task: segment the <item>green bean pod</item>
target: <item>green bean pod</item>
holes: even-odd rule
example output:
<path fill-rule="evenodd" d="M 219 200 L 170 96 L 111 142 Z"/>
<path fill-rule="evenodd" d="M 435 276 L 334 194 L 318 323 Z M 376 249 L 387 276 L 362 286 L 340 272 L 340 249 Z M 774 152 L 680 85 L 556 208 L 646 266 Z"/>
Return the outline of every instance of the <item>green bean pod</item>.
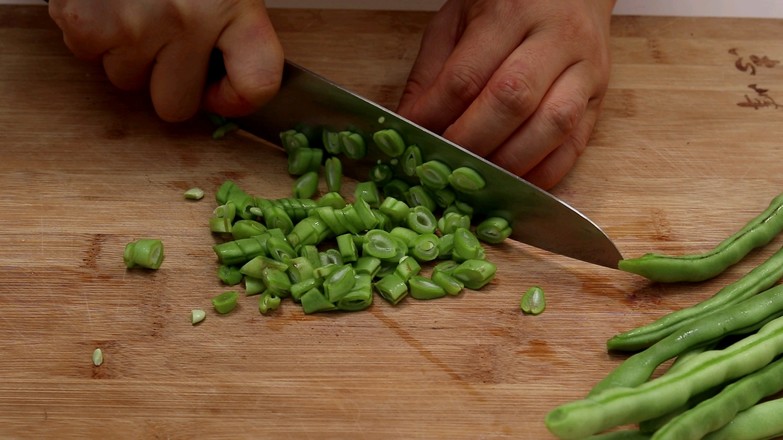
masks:
<path fill-rule="evenodd" d="M 607 390 L 595 396 L 561 405 L 546 415 L 545 423 L 550 432 L 562 439 L 578 439 L 613 427 L 654 418 L 666 414 L 684 404 L 694 395 L 719 385 L 761 369 L 783 352 L 783 318 L 777 318 L 761 328 L 758 332 L 743 339 L 722 350 L 712 350 L 696 355 L 691 362 L 674 372 L 649 381 L 634 388 L 622 387 Z"/>
<path fill-rule="evenodd" d="M 656 282 L 695 282 L 702 281 L 715 277 L 744 258 L 751 250 L 765 245 L 783 230 L 783 193 L 772 200 L 767 209 L 744 225 L 741 229 L 720 243 L 710 251 L 700 254 L 673 256 L 649 253 L 637 258 L 621 260 L 618 266 L 620 270 L 637 274 Z"/>
<path fill-rule="evenodd" d="M 313 197 L 318 190 L 318 185 L 319 177 L 317 171 L 308 171 L 299 176 L 294 183 L 293 188 L 293 196 L 296 198 L 301 198 L 308 199 Z"/>
<path fill-rule="evenodd" d="M 703 440 L 765 440 L 777 438 L 783 434 L 783 401 L 783 397 L 758 404 L 740 413 L 728 424 L 722 428 L 705 436 Z"/>
<path fill-rule="evenodd" d="M 127 268 L 130 269 L 137 266 L 155 270 L 160 267 L 164 259 L 164 248 L 161 239 L 140 239 L 127 243 L 124 249 L 123 259 Z"/>
<path fill-rule="evenodd" d="M 253 236 L 246 238 L 230 241 L 213 245 L 213 250 L 216 254 L 219 262 L 226 265 L 233 265 L 242 264 L 260 255 L 266 255 L 267 251 L 267 242 L 272 235 L 267 231 L 259 235 Z"/>
<path fill-rule="evenodd" d="M 405 149 L 405 144 L 400 134 L 395 129 L 383 129 L 373 133 L 373 140 L 381 151 L 388 156 L 395 157 L 402 155 Z"/>
<path fill-rule="evenodd" d="M 325 161 L 324 168 L 325 181 L 329 192 L 339 193 L 341 188 L 343 174 L 342 167 L 342 163 L 338 157 L 330 157 Z"/>
<path fill-rule="evenodd" d="M 612 351 L 636 351 L 647 347 L 664 338 L 678 329 L 687 326 L 706 313 L 723 309 L 755 295 L 773 286 L 783 275 L 783 247 L 763 263 L 735 282 L 723 288 L 710 298 L 694 306 L 676 311 L 666 315 L 651 323 L 616 335 L 607 341 L 607 348 Z"/>
<path fill-rule="evenodd" d="M 743 331 L 751 331 L 756 324 L 783 314 L 783 285 L 778 285 L 733 306 L 702 315 L 688 326 L 680 328 L 646 349 L 631 356 L 611 372 L 590 391 L 589 396 L 593 396 L 612 388 L 637 386 L 648 380 L 652 375 L 657 367 L 666 361 L 699 346 L 720 340 L 727 335 Z"/>

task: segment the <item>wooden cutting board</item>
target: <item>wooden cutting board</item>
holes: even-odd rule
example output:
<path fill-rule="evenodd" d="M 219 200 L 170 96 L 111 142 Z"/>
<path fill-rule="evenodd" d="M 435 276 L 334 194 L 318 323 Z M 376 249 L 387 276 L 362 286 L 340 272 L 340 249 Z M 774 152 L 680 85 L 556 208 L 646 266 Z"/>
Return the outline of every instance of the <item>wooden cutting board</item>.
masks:
<path fill-rule="evenodd" d="M 406 439 L 551 438 L 543 424 L 544 415 L 558 404 L 581 397 L 624 357 L 605 353 L 604 343 L 610 336 L 706 298 L 755 266 L 783 245 L 779 238 L 715 280 L 693 285 L 653 285 L 633 275 L 561 257 L 511 242 L 493 248 L 487 254 L 499 267 L 498 277 L 486 290 L 428 302 L 409 300 L 394 308 L 380 300 L 364 313 L 307 315 L 289 301 L 270 317 L 258 314 L 254 300 L 243 298 L 237 311 L 224 317 L 211 313 L 199 327 L 188 323 L 191 308 L 210 308 L 209 298 L 224 290 L 215 277 L 216 263 L 206 222 L 214 207 L 213 192 L 224 179 L 233 179 L 250 192 L 273 199 L 290 194 L 284 156 L 236 135 L 215 142 L 205 118 L 173 125 L 158 121 L 145 97 L 121 93 L 108 84 L 99 66 L 74 59 L 42 6 L 0 8 L 0 363 L 0 438 L 261 438 Z M 589 146 L 573 172 L 553 192 L 600 224 L 627 257 L 651 251 L 678 253 L 705 251 L 737 229 L 783 190 L 783 124 L 783 25 L 771 20 L 616 17 L 613 24 L 613 75 L 602 115 Z M 394 107 L 413 59 L 429 13 L 274 10 L 273 19 L 290 58 L 376 101 Z M 124 270 L 122 247 L 134 238 L 160 237 L 166 245 L 166 261 L 156 273 Z M 523 316 L 517 309 L 521 293 L 535 283 L 546 290 L 550 306 L 540 317 Z M 209 194 L 200 202 L 183 201 L 182 192 L 195 185 Z M 95 368 L 89 359 L 94 348 L 103 348 L 106 363 Z"/>

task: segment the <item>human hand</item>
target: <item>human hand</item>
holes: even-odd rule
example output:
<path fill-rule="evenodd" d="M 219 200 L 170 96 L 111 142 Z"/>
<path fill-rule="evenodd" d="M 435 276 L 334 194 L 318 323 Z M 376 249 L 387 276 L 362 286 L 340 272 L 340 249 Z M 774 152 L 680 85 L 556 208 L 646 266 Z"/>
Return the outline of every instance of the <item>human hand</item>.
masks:
<path fill-rule="evenodd" d="M 101 59 L 108 79 L 122 90 L 139 90 L 148 86 L 154 107 L 161 118 L 168 121 L 179 121 L 191 118 L 200 108 L 225 116 L 238 116 L 250 112 L 270 99 L 278 90 L 282 74 L 283 52 L 261 0 L 224 0 L 204 1 L 170 0 L 49 0 L 49 14 L 63 32 L 65 44 L 77 57 L 85 59 Z M 214 47 L 222 51 L 227 76 L 212 84 L 206 84 L 209 59 Z"/>
<path fill-rule="evenodd" d="M 418 57 L 412 69 L 398 109 L 400 114 L 487 158 L 510 171 L 545 189 L 551 188 L 565 176 L 585 148 L 597 118 L 609 77 L 609 26 L 614 0 L 575 1 L 571 0 L 449 0 L 435 16 L 425 32 Z"/>

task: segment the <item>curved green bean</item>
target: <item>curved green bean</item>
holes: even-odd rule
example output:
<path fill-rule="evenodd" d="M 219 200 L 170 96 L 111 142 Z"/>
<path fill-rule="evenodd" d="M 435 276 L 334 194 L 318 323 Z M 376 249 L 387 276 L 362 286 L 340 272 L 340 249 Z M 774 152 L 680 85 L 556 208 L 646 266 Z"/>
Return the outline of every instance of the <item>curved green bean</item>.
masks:
<path fill-rule="evenodd" d="M 751 373 L 762 368 L 783 352 L 783 318 L 777 318 L 763 327 L 756 333 L 741 340 L 722 350 L 713 350 L 699 354 L 677 371 L 652 380 L 633 388 L 623 387 L 610 389 L 595 396 L 561 405 L 546 415 L 545 421 L 547 428 L 561 439 L 578 439 L 613 427 L 658 417 L 678 408 L 694 395 L 731 380 Z"/>
<path fill-rule="evenodd" d="M 758 404 L 740 413 L 728 424 L 722 428 L 704 437 L 704 440 L 766 440 L 779 437 L 783 434 L 783 401 L 783 397 Z"/>
<path fill-rule="evenodd" d="M 681 327 L 645 350 L 632 355 L 611 372 L 590 391 L 589 396 L 593 396 L 611 388 L 620 387 L 632 387 L 643 383 L 651 377 L 657 367 L 667 360 L 675 357 L 692 349 L 718 340 L 729 334 L 752 329 L 754 324 L 763 322 L 769 318 L 783 315 L 783 285 L 778 285 L 741 302 L 729 308 L 725 308 L 703 315 L 685 327 Z"/>
<path fill-rule="evenodd" d="M 616 335 L 607 341 L 607 349 L 614 351 L 634 351 L 645 348 L 664 338 L 678 329 L 687 326 L 706 313 L 719 310 L 751 297 L 769 288 L 783 277 L 783 247 L 763 263 L 735 282 L 723 288 L 710 298 L 694 306 L 676 311 L 666 315 L 651 323 Z"/>
<path fill-rule="evenodd" d="M 715 277 L 745 257 L 751 250 L 765 245 L 783 230 L 783 193 L 772 200 L 767 209 L 747 223 L 738 231 L 720 243 L 710 251 L 700 254 L 673 256 L 651 253 L 646 254 L 641 257 L 621 260 L 618 266 L 621 270 L 637 274 L 658 282 L 695 282 L 702 281 Z"/>

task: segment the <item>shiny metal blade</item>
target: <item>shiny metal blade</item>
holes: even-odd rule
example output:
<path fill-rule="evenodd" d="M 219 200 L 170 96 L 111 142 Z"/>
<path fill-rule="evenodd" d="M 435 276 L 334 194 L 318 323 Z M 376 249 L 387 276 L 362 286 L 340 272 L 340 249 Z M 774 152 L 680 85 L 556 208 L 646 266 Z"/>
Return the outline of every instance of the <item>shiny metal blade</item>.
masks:
<path fill-rule="evenodd" d="M 314 139 L 319 139 L 323 128 L 334 131 L 349 130 L 360 133 L 368 140 L 369 155 L 358 162 L 342 157 L 344 173 L 358 180 L 368 180 L 367 170 L 379 159 L 389 160 L 372 146 L 371 134 L 380 129 L 393 128 L 399 132 L 409 145 L 414 144 L 420 146 L 424 160 L 439 160 L 454 168 L 465 166 L 473 168 L 487 181 L 486 189 L 470 194 L 460 194 L 460 199 L 472 205 L 477 213 L 503 216 L 510 221 L 513 232 L 511 238 L 548 251 L 614 269 L 622 257 L 615 245 L 600 228 L 584 215 L 557 198 L 507 171 L 381 106 L 350 92 L 315 74 L 287 61 L 280 91 L 273 100 L 256 113 L 237 121 L 242 129 L 273 144 L 280 145 L 280 132 L 295 128 L 307 133 Z"/>

